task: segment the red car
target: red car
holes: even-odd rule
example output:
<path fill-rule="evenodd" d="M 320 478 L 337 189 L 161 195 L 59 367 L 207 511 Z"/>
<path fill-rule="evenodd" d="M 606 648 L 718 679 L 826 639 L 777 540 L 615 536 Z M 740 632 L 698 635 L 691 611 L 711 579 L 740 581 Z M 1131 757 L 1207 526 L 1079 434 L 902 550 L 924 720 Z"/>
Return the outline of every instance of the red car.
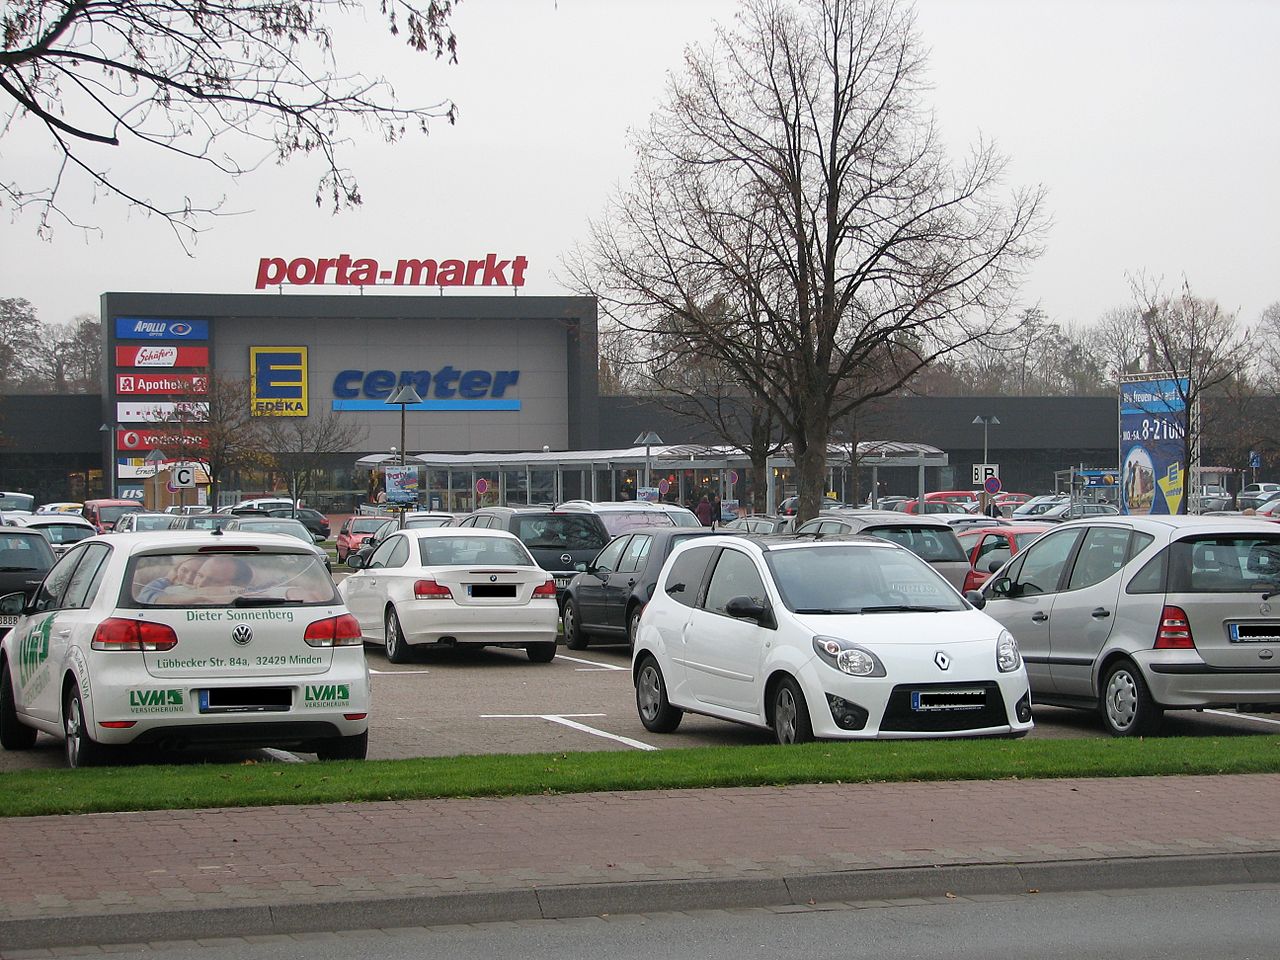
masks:
<path fill-rule="evenodd" d="M 342 525 L 336 539 L 336 550 L 337 558 L 340 563 L 345 563 L 348 556 L 352 553 L 358 552 L 359 548 L 370 535 L 380 528 L 388 518 L 384 516 L 356 516 L 348 518 Z"/>
<path fill-rule="evenodd" d="M 1057 525 L 1021 523 L 1013 526 L 978 527 L 957 532 L 957 536 L 973 569 L 967 574 L 963 587 L 965 591 L 979 589 L 999 566 L 1046 531 L 1055 529 Z"/>

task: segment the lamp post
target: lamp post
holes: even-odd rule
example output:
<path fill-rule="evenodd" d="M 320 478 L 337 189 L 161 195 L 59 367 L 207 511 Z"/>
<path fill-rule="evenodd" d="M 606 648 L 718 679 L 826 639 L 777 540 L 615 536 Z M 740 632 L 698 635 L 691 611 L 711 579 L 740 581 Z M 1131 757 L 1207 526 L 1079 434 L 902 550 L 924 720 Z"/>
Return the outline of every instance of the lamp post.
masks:
<path fill-rule="evenodd" d="M 107 495 L 112 499 L 116 498 L 116 474 L 117 470 L 116 435 L 116 428 L 114 424 L 104 422 L 99 428 L 99 432 L 107 434 L 110 452 L 107 463 L 108 471 L 106 475 L 106 485 Z"/>
<path fill-rule="evenodd" d="M 976 425 L 980 423 L 984 426 L 983 454 L 982 463 L 985 467 L 988 461 L 988 430 L 990 425 L 998 425 L 1001 423 L 995 415 L 980 415 L 976 415 L 972 423 Z M 990 495 L 983 490 L 982 497 L 982 507 L 985 512 Z"/>
<path fill-rule="evenodd" d="M 656 432 L 648 431 L 639 435 L 634 442 L 637 445 L 644 444 L 646 452 L 645 457 L 644 487 L 650 487 L 651 451 L 651 446 L 655 444 L 660 444 L 663 442 Z"/>
<path fill-rule="evenodd" d="M 423 403 L 421 397 L 411 383 L 405 383 L 388 398 L 387 404 L 400 405 L 400 464 L 403 478 L 403 469 L 406 465 L 406 405 Z M 402 504 L 400 512 L 398 527 L 403 529 L 405 520 L 405 510 Z"/>

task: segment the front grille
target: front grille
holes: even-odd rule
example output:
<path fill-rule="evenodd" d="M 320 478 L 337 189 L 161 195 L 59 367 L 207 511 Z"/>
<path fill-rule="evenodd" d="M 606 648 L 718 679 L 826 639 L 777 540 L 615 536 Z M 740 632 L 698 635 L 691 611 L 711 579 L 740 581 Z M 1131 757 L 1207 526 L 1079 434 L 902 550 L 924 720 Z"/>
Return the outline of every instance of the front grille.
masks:
<path fill-rule="evenodd" d="M 1008 725 L 1008 718 L 999 686 L 994 681 L 970 683 L 937 683 L 894 686 L 880 726 L 881 731 L 927 733 L 974 729 Z M 936 695 L 955 690 L 972 691 L 982 690 L 985 704 L 975 709 L 917 711 L 912 709 L 913 693 L 932 694 L 935 703 L 939 699 Z"/>

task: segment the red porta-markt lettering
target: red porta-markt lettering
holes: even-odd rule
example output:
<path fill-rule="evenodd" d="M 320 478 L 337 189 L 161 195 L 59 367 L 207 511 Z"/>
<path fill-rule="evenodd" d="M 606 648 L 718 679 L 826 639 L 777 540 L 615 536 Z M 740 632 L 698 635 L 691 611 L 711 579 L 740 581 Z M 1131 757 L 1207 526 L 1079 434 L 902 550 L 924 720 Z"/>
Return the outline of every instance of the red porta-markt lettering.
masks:
<path fill-rule="evenodd" d="M 524 286 L 528 260 L 522 255 L 503 260 L 491 252 L 482 259 L 397 259 L 394 269 L 382 269 L 376 259 L 352 257 L 345 253 L 333 258 L 297 258 L 290 260 L 278 257 L 260 258 L 255 285 L 256 289 L 280 285 L 316 285 L 363 286 L 380 284 L 399 286 Z"/>

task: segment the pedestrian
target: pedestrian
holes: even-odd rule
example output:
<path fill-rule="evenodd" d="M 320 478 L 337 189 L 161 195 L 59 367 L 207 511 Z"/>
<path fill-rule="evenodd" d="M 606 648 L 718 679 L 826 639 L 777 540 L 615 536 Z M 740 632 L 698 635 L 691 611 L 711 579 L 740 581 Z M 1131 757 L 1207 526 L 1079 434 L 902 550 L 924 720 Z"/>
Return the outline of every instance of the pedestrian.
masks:
<path fill-rule="evenodd" d="M 993 500 L 988 498 L 986 505 L 983 512 L 988 516 L 994 518 L 999 519 L 1003 517 L 1003 514 L 999 506 Z"/>
<path fill-rule="evenodd" d="M 708 495 L 703 495 L 696 507 L 694 511 L 701 525 L 705 527 L 711 527 L 713 522 L 713 509 Z"/>

